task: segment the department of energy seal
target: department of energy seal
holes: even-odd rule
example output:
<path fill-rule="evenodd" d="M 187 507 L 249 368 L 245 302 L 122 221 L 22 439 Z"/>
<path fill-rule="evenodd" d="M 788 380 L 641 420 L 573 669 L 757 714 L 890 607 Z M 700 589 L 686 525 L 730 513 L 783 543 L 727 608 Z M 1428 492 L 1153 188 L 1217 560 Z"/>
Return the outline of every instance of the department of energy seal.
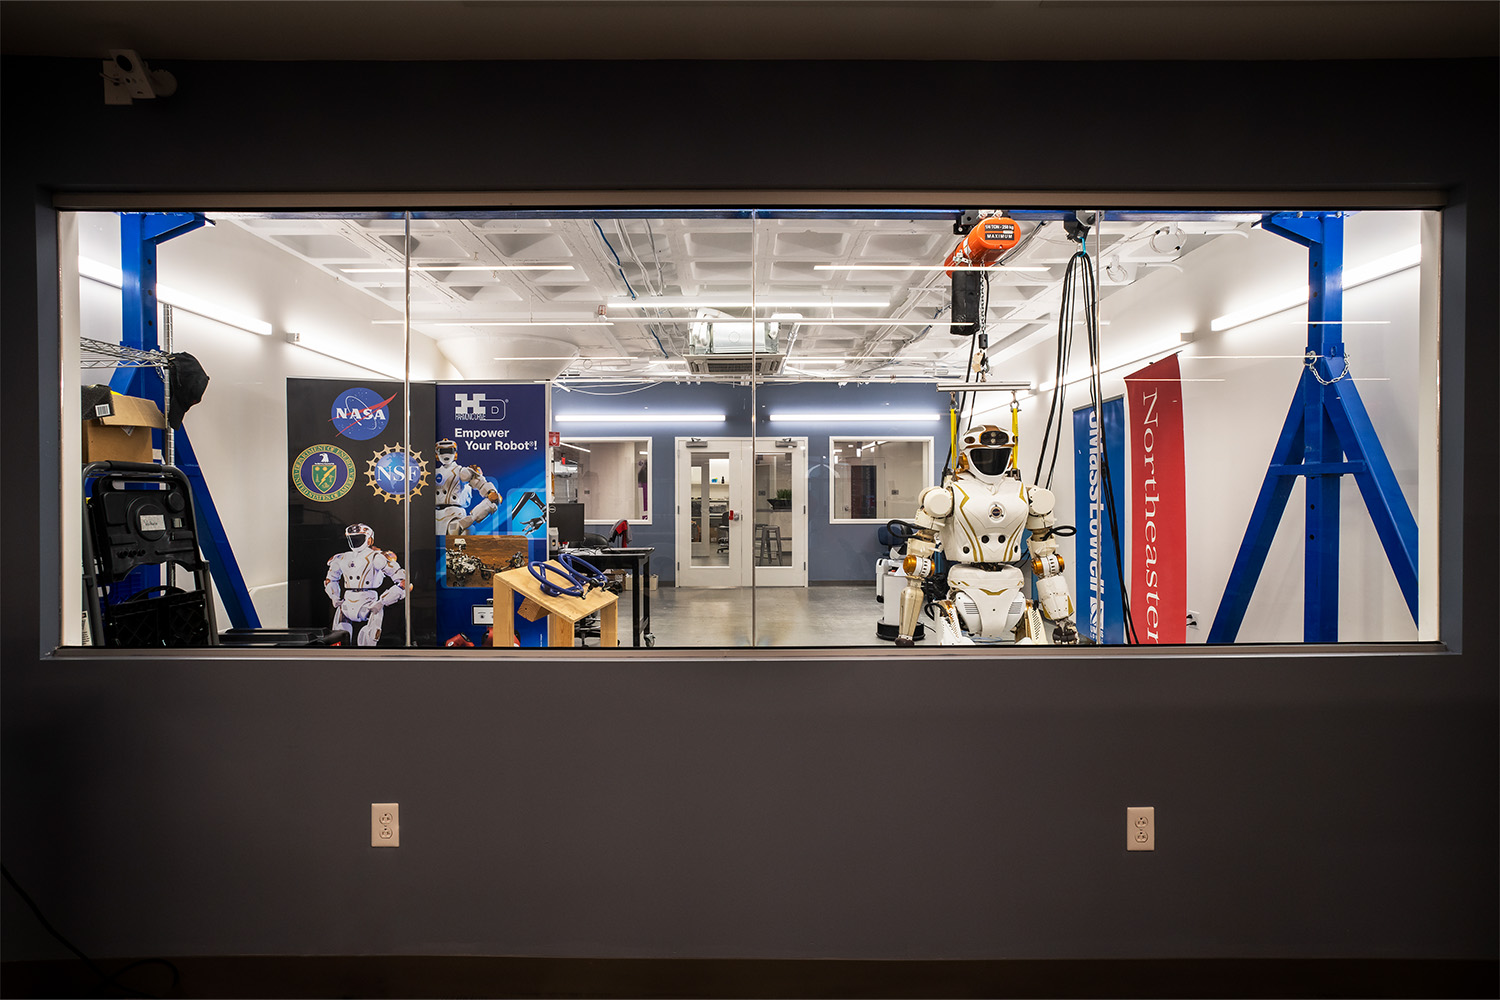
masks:
<path fill-rule="evenodd" d="M 304 450 L 297 456 L 292 465 L 292 478 L 297 490 L 308 499 L 318 502 L 330 502 L 339 499 L 348 493 L 355 481 L 356 473 L 352 457 L 340 448 L 325 444 L 316 444 Z"/>
<path fill-rule="evenodd" d="M 409 457 L 400 445 L 391 445 L 376 451 L 367 464 L 367 482 L 377 496 L 384 500 L 400 503 L 408 494 L 414 497 L 420 494 L 427 483 L 428 469 L 419 452 L 413 451 Z"/>

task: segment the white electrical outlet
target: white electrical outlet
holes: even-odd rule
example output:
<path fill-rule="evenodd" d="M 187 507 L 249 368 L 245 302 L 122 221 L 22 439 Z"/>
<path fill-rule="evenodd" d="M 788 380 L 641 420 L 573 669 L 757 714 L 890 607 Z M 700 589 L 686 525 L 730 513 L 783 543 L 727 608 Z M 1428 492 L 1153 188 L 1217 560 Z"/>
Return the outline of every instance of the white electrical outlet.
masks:
<path fill-rule="evenodd" d="M 1156 830 L 1153 807 L 1127 807 L 1127 851 L 1154 851 Z"/>
<path fill-rule="evenodd" d="M 399 817 L 399 803 L 374 803 L 371 807 L 371 847 L 400 847 Z"/>

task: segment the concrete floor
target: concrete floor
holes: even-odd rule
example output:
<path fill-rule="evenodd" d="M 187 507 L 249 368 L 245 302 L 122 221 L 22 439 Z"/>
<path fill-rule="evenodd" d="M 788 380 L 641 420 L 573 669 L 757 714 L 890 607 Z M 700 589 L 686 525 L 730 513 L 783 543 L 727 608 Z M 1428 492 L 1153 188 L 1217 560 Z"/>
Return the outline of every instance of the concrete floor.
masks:
<path fill-rule="evenodd" d="M 891 645 L 876 637 L 876 625 L 883 606 L 876 602 L 874 583 L 853 585 L 816 585 L 805 588 L 775 587 L 721 589 L 661 587 L 652 596 L 652 628 L 658 648 L 752 646 L 752 611 L 754 645 L 814 647 Z M 628 633 L 622 633 L 622 641 L 629 642 Z M 628 613 L 628 598 L 621 615 Z"/>

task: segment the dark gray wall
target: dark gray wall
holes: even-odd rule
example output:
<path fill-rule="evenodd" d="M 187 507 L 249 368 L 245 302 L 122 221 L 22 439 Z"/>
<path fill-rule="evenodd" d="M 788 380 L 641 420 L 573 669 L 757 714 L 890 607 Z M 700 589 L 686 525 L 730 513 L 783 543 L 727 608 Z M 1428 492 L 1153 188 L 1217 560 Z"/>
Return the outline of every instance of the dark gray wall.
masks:
<path fill-rule="evenodd" d="M 56 497 L 24 471 L 3 492 L 3 860 L 67 933 L 92 954 L 417 954 L 922 957 L 1495 957 L 1497 948 L 1496 335 L 1496 62 L 979 65 L 975 64 L 177 65 L 178 95 L 129 107 L 102 107 L 95 61 L 4 62 L 2 413 L 11 470 L 46 468 L 58 451 L 53 192 L 707 188 L 871 188 L 1181 190 L 1183 207 L 1214 205 L 1213 190 L 1444 190 L 1443 632 L 1449 650 L 1054 652 L 864 658 L 434 656 L 192 660 L 144 655 L 46 655 L 58 581 Z M 3 896 L 4 958 L 55 955 L 8 890 Z M 368 802 L 403 803 L 403 848 L 364 847 Z M 1157 806 L 1159 850 L 1148 856 L 1122 851 L 1124 806 Z M 643 136 L 640 117 L 599 96 L 672 92 L 675 117 Z M 1004 117 L 1014 156 L 958 155 L 988 113 Z"/>

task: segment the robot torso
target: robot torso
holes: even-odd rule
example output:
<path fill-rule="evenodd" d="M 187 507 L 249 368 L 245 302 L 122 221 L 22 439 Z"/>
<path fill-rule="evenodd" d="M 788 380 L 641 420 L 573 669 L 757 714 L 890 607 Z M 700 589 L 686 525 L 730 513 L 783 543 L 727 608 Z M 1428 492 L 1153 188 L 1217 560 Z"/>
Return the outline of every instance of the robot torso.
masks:
<path fill-rule="evenodd" d="M 1008 478 L 992 485 L 959 472 L 946 487 L 953 498 L 952 512 L 939 529 L 938 540 L 946 559 L 958 563 L 1006 563 L 1021 558 L 1022 538 L 1029 511 L 1024 485 L 1018 480 Z"/>

